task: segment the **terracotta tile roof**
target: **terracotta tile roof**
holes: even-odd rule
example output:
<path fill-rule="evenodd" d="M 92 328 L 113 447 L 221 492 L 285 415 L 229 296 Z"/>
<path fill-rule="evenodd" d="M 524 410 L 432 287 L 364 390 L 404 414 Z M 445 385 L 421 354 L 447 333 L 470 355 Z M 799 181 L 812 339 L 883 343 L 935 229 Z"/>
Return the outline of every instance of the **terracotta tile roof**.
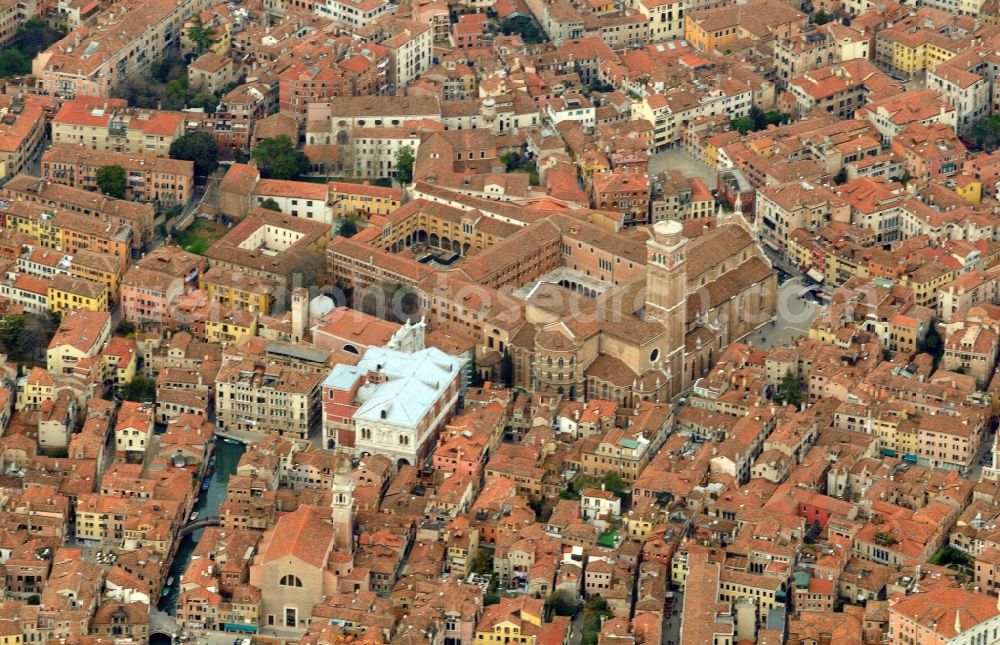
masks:
<path fill-rule="evenodd" d="M 256 195 L 295 198 L 325 202 L 327 198 L 327 187 L 321 184 L 309 182 L 269 179 L 260 179 L 252 192 Z"/>
<path fill-rule="evenodd" d="M 261 563 L 266 563 L 285 558 L 296 558 L 316 568 L 323 568 L 334 537 L 334 528 L 326 519 L 329 515 L 328 511 L 316 507 L 303 505 L 295 511 L 281 516 L 274 527 L 266 535 L 262 542 L 260 552 Z"/>
<path fill-rule="evenodd" d="M 108 288 L 106 284 L 73 277 L 63 274 L 58 274 L 53 277 L 49 289 L 77 295 L 92 299 L 97 299 L 107 292 Z"/>
<path fill-rule="evenodd" d="M 66 313 L 55 335 L 49 345 L 50 350 L 65 345 L 71 345 L 82 351 L 89 352 L 95 349 L 95 345 L 100 339 L 101 331 L 110 324 L 110 314 L 106 312 L 94 312 L 83 309 L 75 309 Z"/>
<path fill-rule="evenodd" d="M 958 588 L 937 588 L 927 592 L 914 594 L 902 598 L 890 607 L 890 615 L 895 614 L 915 623 L 944 639 L 951 639 L 985 621 L 992 619 L 1000 613 L 993 597 L 982 593 L 977 593 Z"/>

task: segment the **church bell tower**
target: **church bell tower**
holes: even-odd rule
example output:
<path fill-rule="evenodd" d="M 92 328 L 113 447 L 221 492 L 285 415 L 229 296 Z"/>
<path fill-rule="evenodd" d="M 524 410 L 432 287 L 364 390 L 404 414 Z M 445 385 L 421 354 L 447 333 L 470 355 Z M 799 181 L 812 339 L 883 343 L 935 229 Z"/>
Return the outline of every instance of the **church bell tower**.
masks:
<path fill-rule="evenodd" d="M 332 492 L 331 511 L 332 523 L 335 529 L 334 546 L 337 550 L 349 553 L 353 552 L 353 527 L 354 521 L 353 496 L 355 485 L 351 476 L 352 468 L 351 458 L 347 453 L 341 452 L 336 463 Z"/>
<path fill-rule="evenodd" d="M 686 252 L 687 240 L 683 235 L 682 224 L 673 220 L 664 220 L 654 224 L 652 238 L 647 241 L 646 289 L 644 304 L 645 318 L 658 320 L 663 324 L 666 331 L 663 356 L 658 357 L 669 383 L 670 397 L 680 393 L 684 366 L 685 326 L 687 289 L 686 268 Z"/>

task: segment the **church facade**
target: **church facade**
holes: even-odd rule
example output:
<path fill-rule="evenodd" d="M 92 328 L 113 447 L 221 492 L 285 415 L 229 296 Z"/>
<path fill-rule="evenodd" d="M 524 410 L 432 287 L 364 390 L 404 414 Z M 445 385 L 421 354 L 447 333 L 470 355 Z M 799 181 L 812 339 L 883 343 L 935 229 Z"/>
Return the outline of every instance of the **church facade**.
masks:
<path fill-rule="evenodd" d="M 646 264 L 644 273 L 593 298 L 548 283 L 527 291 L 525 299 L 525 323 L 513 334 L 510 344 L 517 384 L 538 391 L 551 391 L 572 399 L 603 398 L 631 407 L 644 400 L 665 402 L 682 392 L 708 371 L 722 348 L 773 319 L 777 295 L 777 275 L 747 230 L 739 224 L 725 223 L 689 239 L 681 224 L 673 220 L 655 223 L 646 243 Z"/>
<path fill-rule="evenodd" d="M 341 591 L 341 579 L 352 572 L 353 557 L 337 557 L 337 554 L 353 555 L 353 500 L 354 482 L 351 476 L 351 458 L 343 452 L 337 462 L 329 507 L 303 505 L 294 511 L 281 515 L 273 527 L 265 533 L 250 569 L 250 584 L 261 589 L 260 626 L 305 633 L 315 605 L 319 599 Z"/>

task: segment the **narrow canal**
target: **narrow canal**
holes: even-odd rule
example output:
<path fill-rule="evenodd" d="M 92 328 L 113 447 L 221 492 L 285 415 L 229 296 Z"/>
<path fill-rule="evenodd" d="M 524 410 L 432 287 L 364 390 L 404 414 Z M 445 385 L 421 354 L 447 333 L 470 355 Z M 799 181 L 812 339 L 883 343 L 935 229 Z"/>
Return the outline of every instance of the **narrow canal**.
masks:
<path fill-rule="evenodd" d="M 232 444 L 216 438 L 214 453 L 216 460 L 214 472 L 208 491 L 201 494 L 194 508 L 202 518 L 217 515 L 220 505 L 226 500 L 228 479 L 236 470 L 240 459 L 245 449 L 242 444 Z M 200 529 L 184 538 L 178 549 L 168 575 L 173 578 L 174 582 L 166 596 L 162 596 L 158 604 L 159 609 L 171 615 L 176 615 L 176 603 L 179 591 L 181 578 L 190 560 L 194 549 L 204 530 Z"/>

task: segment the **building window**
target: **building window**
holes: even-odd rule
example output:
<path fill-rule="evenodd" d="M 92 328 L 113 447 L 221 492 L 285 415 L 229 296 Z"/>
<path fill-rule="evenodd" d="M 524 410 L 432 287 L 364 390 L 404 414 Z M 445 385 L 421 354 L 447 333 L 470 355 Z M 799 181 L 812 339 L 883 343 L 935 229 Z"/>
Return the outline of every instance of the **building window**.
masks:
<path fill-rule="evenodd" d="M 289 574 L 284 576 L 280 579 L 279 584 L 283 586 L 296 587 L 302 587 L 303 585 L 301 579 L 294 575 Z"/>

